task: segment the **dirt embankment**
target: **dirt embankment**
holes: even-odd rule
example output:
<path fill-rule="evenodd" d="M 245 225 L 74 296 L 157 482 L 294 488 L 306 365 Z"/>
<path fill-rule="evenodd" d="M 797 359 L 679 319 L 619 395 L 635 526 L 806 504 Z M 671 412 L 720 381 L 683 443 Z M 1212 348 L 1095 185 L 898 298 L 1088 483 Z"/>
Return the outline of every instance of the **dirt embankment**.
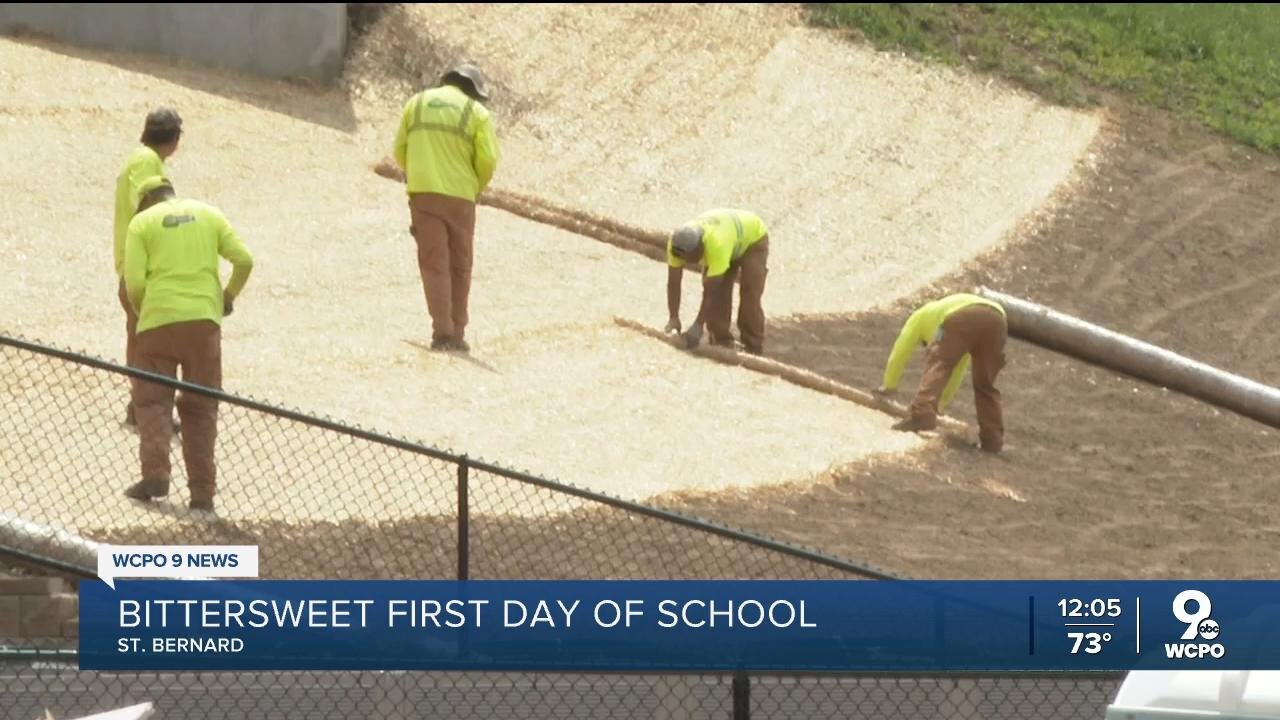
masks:
<path fill-rule="evenodd" d="M 1015 341 L 1000 381 L 1006 403 L 1010 451 L 1001 459 L 939 444 L 909 461 L 860 463 L 837 473 L 831 483 L 680 499 L 683 507 L 853 557 L 866 557 L 911 575 L 935 577 L 1271 578 L 1280 572 L 1277 467 L 1280 456 L 1277 431 L 1194 400 Z M 1173 127 L 1156 113 L 1122 114 L 1114 145 L 1089 186 L 1050 223 L 1013 248 L 989 254 L 940 282 L 932 294 L 984 284 L 1041 302 L 1268 384 L 1280 386 L 1280 335 L 1269 330 L 1268 320 L 1280 306 L 1280 244 L 1274 242 L 1280 216 L 1280 162 L 1209 135 Z M 885 312 L 797 319 L 778 334 L 792 341 L 781 358 L 853 384 L 873 383 L 908 308 L 928 292 Z M 956 398 L 955 415 L 971 420 L 972 404 L 967 385 Z M 910 392 L 918 374 L 903 383 Z"/>

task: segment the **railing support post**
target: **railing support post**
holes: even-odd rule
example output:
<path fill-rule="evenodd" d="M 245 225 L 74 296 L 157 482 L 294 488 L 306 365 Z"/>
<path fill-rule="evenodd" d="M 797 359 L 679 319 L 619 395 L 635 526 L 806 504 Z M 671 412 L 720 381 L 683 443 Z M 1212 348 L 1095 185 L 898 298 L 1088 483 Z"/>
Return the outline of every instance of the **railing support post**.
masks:
<path fill-rule="evenodd" d="M 732 683 L 733 705 L 733 720 L 750 720 L 750 677 L 743 671 L 737 671 L 734 676 Z"/>
<path fill-rule="evenodd" d="M 465 455 L 460 458 L 457 468 L 457 579 L 461 581 L 469 579 L 469 464 Z"/>

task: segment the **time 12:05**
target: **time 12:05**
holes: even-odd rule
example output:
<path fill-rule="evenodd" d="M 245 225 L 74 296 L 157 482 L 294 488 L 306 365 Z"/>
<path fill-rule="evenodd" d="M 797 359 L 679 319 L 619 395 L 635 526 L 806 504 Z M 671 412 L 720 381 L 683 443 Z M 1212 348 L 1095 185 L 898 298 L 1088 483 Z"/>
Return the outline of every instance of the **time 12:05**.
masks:
<path fill-rule="evenodd" d="M 1063 599 L 1057 602 L 1063 617 L 1075 618 L 1090 617 L 1118 617 L 1122 614 L 1121 601 L 1117 598 L 1084 600 L 1072 598 L 1070 599 Z"/>

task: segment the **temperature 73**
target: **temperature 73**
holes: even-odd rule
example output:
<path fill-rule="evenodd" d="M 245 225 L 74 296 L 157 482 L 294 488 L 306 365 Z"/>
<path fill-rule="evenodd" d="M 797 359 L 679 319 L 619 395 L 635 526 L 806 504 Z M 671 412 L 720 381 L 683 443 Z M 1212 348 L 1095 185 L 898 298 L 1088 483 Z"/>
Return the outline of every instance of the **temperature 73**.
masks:
<path fill-rule="evenodd" d="M 1075 641 L 1071 650 L 1071 654 L 1078 654 L 1083 647 L 1084 652 L 1088 654 L 1096 654 L 1101 652 L 1104 643 L 1110 642 L 1113 639 L 1111 633 L 1083 632 L 1071 632 L 1067 634 L 1068 638 Z"/>

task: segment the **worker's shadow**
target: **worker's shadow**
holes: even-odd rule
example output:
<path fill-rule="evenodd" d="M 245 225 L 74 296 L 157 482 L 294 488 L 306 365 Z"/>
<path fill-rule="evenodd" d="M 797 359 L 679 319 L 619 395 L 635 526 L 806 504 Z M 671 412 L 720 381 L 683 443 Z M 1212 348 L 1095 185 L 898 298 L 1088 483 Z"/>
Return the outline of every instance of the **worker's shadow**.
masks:
<path fill-rule="evenodd" d="M 446 353 L 441 351 L 431 349 L 429 345 L 420 341 L 412 340 L 402 340 L 404 343 L 432 356 L 446 356 L 463 360 L 488 372 L 495 374 L 502 374 L 497 369 L 492 366 L 465 353 L 450 352 Z"/>
<path fill-rule="evenodd" d="M 239 541 L 245 544 L 257 544 L 258 536 L 240 528 L 233 520 L 219 516 L 216 511 L 212 512 L 192 511 L 182 503 L 155 500 L 147 501 L 131 500 L 131 502 L 150 512 L 165 516 L 181 522 L 197 525 L 202 529 L 199 539 L 203 545 L 212 537 L 220 541 Z"/>
<path fill-rule="evenodd" d="M 971 457 L 997 462 L 1010 463 L 1008 448 L 999 453 L 992 453 L 982 450 L 976 441 L 967 436 L 953 433 L 938 433 L 945 446 L 950 450 L 968 453 Z"/>

